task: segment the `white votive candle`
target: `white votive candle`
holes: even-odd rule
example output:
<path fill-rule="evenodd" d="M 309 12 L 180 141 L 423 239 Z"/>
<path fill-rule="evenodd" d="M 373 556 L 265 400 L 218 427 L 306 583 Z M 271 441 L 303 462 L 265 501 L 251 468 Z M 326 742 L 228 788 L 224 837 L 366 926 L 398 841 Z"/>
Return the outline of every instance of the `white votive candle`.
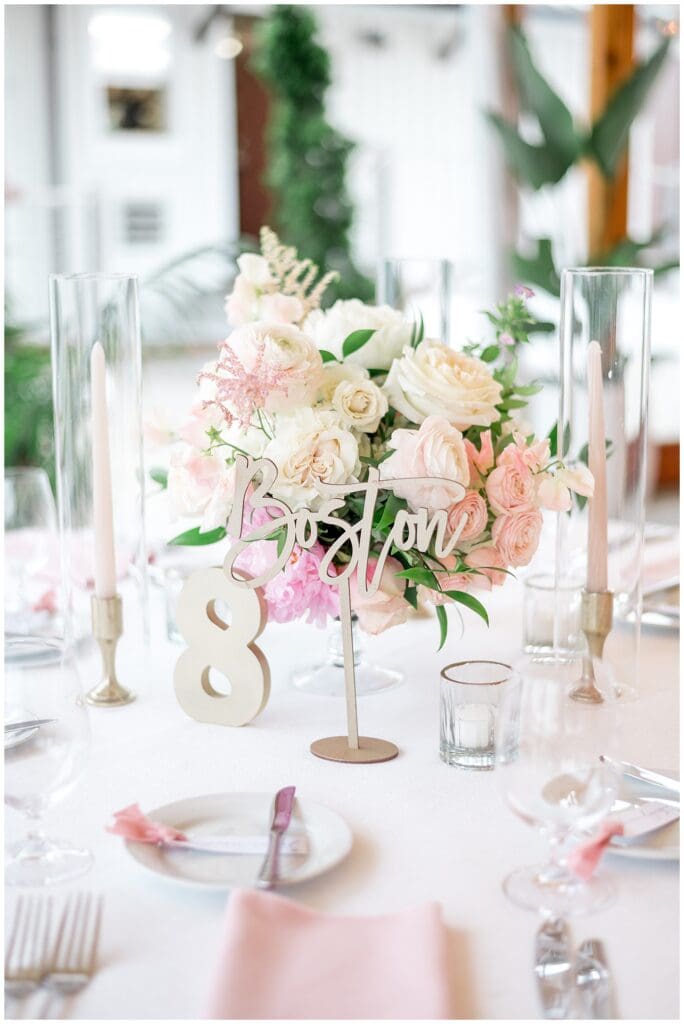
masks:
<path fill-rule="evenodd" d="M 491 735 L 492 711 L 489 705 L 480 703 L 478 704 L 465 704 L 458 706 L 454 709 L 454 736 L 456 745 L 462 749 L 485 749 L 491 746 L 492 739 Z"/>
<path fill-rule="evenodd" d="M 116 595 L 116 581 L 113 514 L 106 383 L 106 365 L 104 349 L 100 343 L 96 341 L 91 354 L 92 455 L 93 524 L 95 593 L 98 598 L 110 598 Z"/>

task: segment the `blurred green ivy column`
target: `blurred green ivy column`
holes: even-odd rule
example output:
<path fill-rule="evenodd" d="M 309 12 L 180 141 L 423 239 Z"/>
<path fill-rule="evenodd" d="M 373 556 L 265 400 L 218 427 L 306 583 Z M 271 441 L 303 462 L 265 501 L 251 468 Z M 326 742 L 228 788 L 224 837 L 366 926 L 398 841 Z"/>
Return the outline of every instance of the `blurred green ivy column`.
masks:
<path fill-rule="evenodd" d="M 666 37 L 649 59 L 635 64 L 632 73 L 604 99 L 600 111 L 589 125 L 577 124 L 564 102 L 540 73 L 532 59 L 526 37 L 516 25 L 509 29 L 511 54 L 521 112 L 532 115 L 536 121 L 542 140 L 539 144 L 530 143 L 521 135 L 516 124 L 495 112 L 488 112 L 487 117 L 501 139 L 509 169 L 520 186 L 534 191 L 558 184 L 572 167 L 585 161 L 605 184 L 614 182 L 626 151 L 631 126 L 643 106 L 650 89 L 664 63 L 671 40 Z M 555 262 L 551 238 L 530 239 L 526 252 L 515 251 L 511 254 L 513 271 L 518 280 L 538 286 L 556 296 L 560 294 L 559 270 Z M 609 246 L 591 247 L 589 264 L 615 266 L 626 265 L 649 266 L 644 254 L 663 237 L 665 229 L 661 228 L 650 238 L 638 242 L 627 236 L 612 238 Z M 654 267 L 656 274 L 672 269 L 676 261 Z"/>
<path fill-rule="evenodd" d="M 347 162 L 355 144 L 331 127 L 325 117 L 325 94 L 331 82 L 329 55 L 316 41 L 316 21 L 306 8 L 283 5 L 273 7 L 257 30 L 254 69 L 264 80 L 272 95 L 272 113 L 267 137 L 268 163 L 265 182 L 273 194 L 274 226 L 284 243 L 294 246 L 325 271 L 336 270 L 341 276 L 326 292 L 328 300 L 355 297 L 368 302 L 374 296 L 374 284 L 356 268 L 351 255 L 349 233 L 353 219 L 353 207 L 345 185 Z"/>
<path fill-rule="evenodd" d="M 34 466 L 46 469 L 54 488 L 54 447 L 52 405 L 52 392 L 49 350 L 28 341 L 26 329 L 12 320 L 11 312 L 5 307 L 4 396 L 4 458 L 6 467 Z"/>

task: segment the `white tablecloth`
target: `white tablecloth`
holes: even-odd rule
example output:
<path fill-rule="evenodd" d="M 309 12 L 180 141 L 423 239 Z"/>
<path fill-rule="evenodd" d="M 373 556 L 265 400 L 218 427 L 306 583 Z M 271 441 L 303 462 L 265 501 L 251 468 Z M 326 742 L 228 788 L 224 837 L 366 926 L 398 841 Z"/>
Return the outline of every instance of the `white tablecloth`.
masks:
<path fill-rule="evenodd" d="M 328 804 L 347 820 L 355 837 L 350 857 L 327 875 L 287 891 L 290 896 L 320 910 L 348 914 L 375 914 L 438 899 L 451 934 L 451 960 L 458 1018 L 527 1018 L 540 1016 L 531 967 L 536 917 L 512 906 L 502 894 L 501 879 L 514 867 L 538 861 L 545 853 L 544 841 L 505 808 L 493 772 L 471 773 L 444 765 L 438 758 L 438 671 L 446 662 L 466 657 L 493 657 L 508 661 L 518 657 L 521 633 L 521 590 L 512 582 L 488 600 L 492 624 L 489 630 L 467 611 L 463 638 L 455 615 L 445 650 L 437 654 L 437 622 L 420 619 L 367 642 L 369 657 L 404 670 L 408 681 L 397 689 L 359 701 L 360 732 L 396 741 L 401 755 L 390 763 L 367 766 L 340 765 L 315 759 L 308 751 L 311 740 L 344 732 L 344 701 L 303 696 L 287 686 L 291 666 L 324 650 L 326 634 L 306 625 L 269 626 L 260 641 L 272 666 L 273 690 L 268 706 L 253 724 L 240 730 L 200 724 L 186 717 L 176 702 L 171 679 L 179 648 L 162 639 L 160 608 L 150 658 L 128 647 L 122 654 L 122 680 L 139 690 L 139 700 L 125 709 L 92 711 L 93 745 L 91 765 L 75 793 L 48 817 L 49 831 L 89 847 L 95 855 L 95 870 L 73 887 L 102 891 L 106 898 L 101 967 L 93 983 L 73 1002 L 72 1017 L 104 1019 L 201 1018 L 217 953 L 226 895 L 183 888 L 149 874 L 126 854 L 121 840 L 104 832 L 112 812 L 138 800 L 145 810 L 182 797 L 231 790 L 271 791 L 294 782 L 300 795 Z M 619 885 L 619 898 L 610 910 L 573 923 L 576 940 L 595 935 L 604 939 L 616 981 L 620 1017 L 675 1019 L 678 1015 L 678 865 L 609 857 L 602 864 Z M 624 708 L 627 724 L 624 757 L 662 769 L 677 766 L 678 645 L 673 635 L 651 633 L 644 636 L 645 675 L 641 700 Z M 40 997 L 35 995 L 24 1016 L 40 1011 Z M 8 832 L 15 837 L 22 825 L 12 814 Z M 7 914 L 17 895 L 10 893 Z"/>

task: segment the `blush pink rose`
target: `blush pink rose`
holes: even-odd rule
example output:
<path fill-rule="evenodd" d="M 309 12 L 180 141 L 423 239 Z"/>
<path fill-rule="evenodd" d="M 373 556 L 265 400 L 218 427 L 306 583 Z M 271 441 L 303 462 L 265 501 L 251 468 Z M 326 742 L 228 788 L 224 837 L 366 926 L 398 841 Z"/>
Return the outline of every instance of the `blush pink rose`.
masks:
<path fill-rule="evenodd" d="M 538 546 L 543 521 L 542 516 L 538 509 L 526 507 L 500 516 L 495 519 L 492 529 L 492 538 L 505 564 L 514 567 L 525 566 L 530 562 Z"/>
<path fill-rule="evenodd" d="M 168 475 L 168 495 L 173 514 L 177 516 L 195 516 L 203 513 L 209 503 L 220 480 L 227 471 L 226 465 L 220 457 L 203 455 L 193 448 L 187 448 L 172 453 Z"/>
<path fill-rule="evenodd" d="M 407 621 L 410 611 L 410 606 L 403 596 L 405 585 L 404 580 L 396 577 L 396 573 L 402 570 L 401 564 L 394 558 L 388 556 L 383 569 L 380 585 L 373 595 L 364 595 L 359 592 L 356 572 L 351 576 L 350 585 L 352 611 L 356 613 L 361 628 L 364 632 L 375 635 L 383 632 L 387 629 Z M 376 570 L 377 559 L 369 559 L 367 581 L 371 580 Z"/>
<path fill-rule="evenodd" d="M 451 535 L 458 529 L 463 516 L 467 516 L 465 524 L 458 537 L 463 541 L 476 539 L 483 533 L 487 526 L 488 512 L 486 503 L 482 497 L 477 491 L 469 490 L 461 501 L 451 506 L 448 512 L 447 521 L 449 529 Z"/>
<path fill-rule="evenodd" d="M 428 510 L 446 509 L 463 498 L 464 490 L 469 480 L 469 471 L 466 450 L 461 431 L 453 427 L 445 417 L 429 416 L 423 422 L 418 430 L 398 429 L 393 432 L 389 444 L 394 450 L 393 454 L 381 464 L 381 475 L 385 480 L 402 479 L 392 487 L 396 495 L 406 500 L 413 511 L 425 506 Z M 435 477 L 434 483 L 415 481 L 416 477 Z"/>
<path fill-rule="evenodd" d="M 493 510 L 499 515 L 521 508 L 532 505 L 535 497 L 535 487 L 534 478 L 530 470 L 524 465 L 509 465 L 498 465 L 488 476 L 485 487 L 489 502 Z"/>

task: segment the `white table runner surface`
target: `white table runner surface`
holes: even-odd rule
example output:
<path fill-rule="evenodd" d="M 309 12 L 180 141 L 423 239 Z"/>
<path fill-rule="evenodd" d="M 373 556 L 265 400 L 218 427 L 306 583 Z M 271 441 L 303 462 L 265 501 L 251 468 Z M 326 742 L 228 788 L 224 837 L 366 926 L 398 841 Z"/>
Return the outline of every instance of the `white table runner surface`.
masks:
<path fill-rule="evenodd" d="M 181 648 L 164 639 L 159 593 L 153 589 L 153 642 L 148 655 L 126 634 L 119 676 L 140 694 L 134 704 L 123 709 L 91 711 L 93 742 L 90 764 L 77 789 L 45 818 L 49 834 L 87 846 L 95 855 L 94 871 L 72 885 L 53 890 L 60 898 L 72 887 L 105 893 L 105 914 L 99 971 L 92 984 L 71 1003 L 70 1016 L 82 1019 L 201 1019 L 217 957 L 227 895 L 191 890 L 152 876 L 126 854 L 121 840 L 104 832 L 113 812 L 138 801 L 145 810 L 182 798 L 220 791 L 269 791 L 294 783 L 300 796 L 327 804 L 345 818 L 354 832 L 354 846 L 347 860 L 323 877 L 283 891 L 308 906 L 332 913 L 365 915 L 393 911 L 438 899 L 451 935 L 451 962 L 458 1018 L 536 1018 L 540 1015 L 532 969 L 535 915 L 513 907 L 502 894 L 501 881 L 512 868 L 540 861 L 546 853 L 544 840 L 506 809 L 493 772 L 473 773 L 446 766 L 438 759 L 439 668 L 451 661 L 474 656 L 511 661 L 520 656 L 522 588 L 515 582 L 488 596 L 491 629 L 467 611 L 462 638 L 457 617 L 450 612 L 451 630 L 445 649 L 437 654 L 437 621 L 419 619 L 365 642 L 368 659 L 402 669 L 407 681 L 395 690 L 359 700 L 360 733 L 395 741 L 401 754 L 394 762 L 364 767 L 319 761 L 308 752 L 312 740 L 345 731 L 344 701 L 301 695 L 287 684 L 292 667 L 325 651 L 325 632 L 302 624 L 269 625 L 259 641 L 271 664 L 273 687 L 269 705 L 253 724 L 239 730 L 197 723 L 182 713 L 173 693 L 172 670 Z M 575 939 L 598 936 L 605 942 L 614 976 L 620 1018 L 678 1018 L 678 864 L 610 858 L 603 865 L 620 888 L 616 904 L 607 911 L 572 922 Z M 664 769 L 678 766 L 678 637 L 651 631 L 643 635 L 644 675 L 641 700 L 625 706 L 625 759 Z M 84 685 L 93 685 L 96 664 L 93 653 L 81 661 Z M 12 811 L 7 814 L 7 839 L 16 838 L 25 825 Z M 38 994 L 25 1006 L 24 1017 L 39 1013 L 44 996 Z M 18 893 L 7 889 L 7 920 Z"/>

